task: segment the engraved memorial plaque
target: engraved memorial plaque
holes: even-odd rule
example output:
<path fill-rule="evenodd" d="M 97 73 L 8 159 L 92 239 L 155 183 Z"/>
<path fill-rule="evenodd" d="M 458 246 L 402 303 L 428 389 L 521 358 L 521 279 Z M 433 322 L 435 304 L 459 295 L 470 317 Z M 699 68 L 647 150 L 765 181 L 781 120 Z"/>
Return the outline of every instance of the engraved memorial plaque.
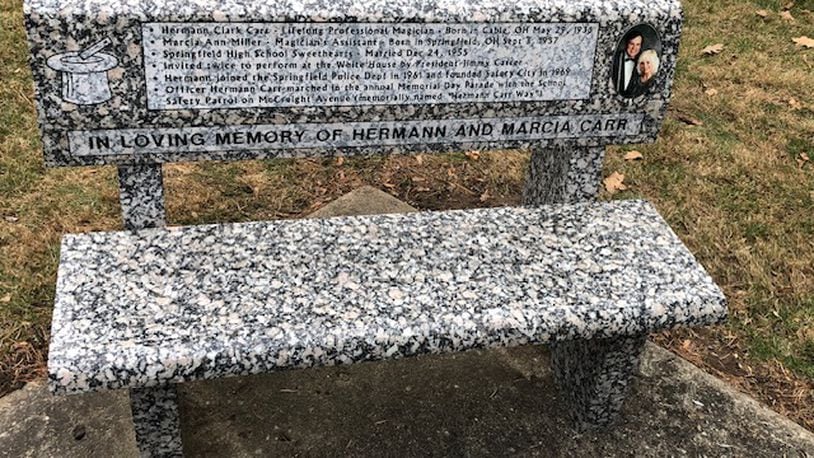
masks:
<path fill-rule="evenodd" d="M 148 9 L 120 0 L 100 5 L 79 0 L 26 0 L 27 25 L 46 164 L 50 166 L 157 163 L 175 161 L 387 153 L 565 145 L 579 147 L 654 141 L 669 101 L 682 15 L 679 3 L 669 0 L 616 3 L 611 16 L 603 2 L 589 1 L 492 4 L 476 0 L 461 5 L 412 2 L 397 7 L 377 0 L 360 5 L 342 0 L 303 11 L 303 5 L 254 3 L 243 0 L 224 4 L 214 0 L 177 5 L 165 2 Z M 642 44 L 635 66 L 621 61 L 629 41 Z"/>

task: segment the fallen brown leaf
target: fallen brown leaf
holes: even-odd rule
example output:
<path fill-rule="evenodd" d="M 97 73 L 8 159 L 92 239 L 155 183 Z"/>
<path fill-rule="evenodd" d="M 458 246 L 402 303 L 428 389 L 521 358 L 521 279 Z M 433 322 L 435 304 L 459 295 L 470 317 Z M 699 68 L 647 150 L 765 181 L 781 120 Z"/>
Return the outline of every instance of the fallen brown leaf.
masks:
<path fill-rule="evenodd" d="M 802 109 L 802 105 L 799 101 L 792 97 L 788 101 L 789 106 L 794 110 L 798 110 Z"/>
<path fill-rule="evenodd" d="M 696 118 L 681 113 L 677 113 L 676 118 L 680 121 L 693 126 L 699 126 L 703 125 L 703 121 L 700 120 Z"/>
<path fill-rule="evenodd" d="M 641 152 L 635 150 L 631 150 L 624 155 L 624 159 L 628 161 L 642 160 L 644 157 Z"/>
<path fill-rule="evenodd" d="M 11 294 L 7 294 L 0 298 L 0 302 L 5 303 L 7 303 L 11 301 Z"/>
<path fill-rule="evenodd" d="M 756 11 L 756 13 L 757 15 L 763 18 L 765 18 L 769 15 L 769 11 L 768 11 L 764 9 L 760 9 Z"/>
<path fill-rule="evenodd" d="M 799 46 L 807 48 L 814 48 L 814 39 L 810 38 L 806 36 L 799 36 L 801 37 L 794 38 L 791 40 Z"/>
<path fill-rule="evenodd" d="M 708 89 L 705 92 L 706 95 L 711 97 L 717 95 L 718 93 L 718 91 L 716 89 L 712 88 Z"/>
<path fill-rule="evenodd" d="M 720 43 L 717 44 L 711 45 L 710 45 L 706 47 L 701 50 L 701 53 L 708 56 L 720 54 L 723 50 L 724 49 L 724 45 Z"/>
<path fill-rule="evenodd" d="M 480 157 L 480 153 L 477 151 L 467 151 L 465 154 L 467 158 L 468 158 L 471 160 L 478 160 Z"/>
<path fill-rule="evenodd" d="M 479 198 L 480 202 L 486 202 L 491 196 L 488 191 L 487 189 Z"/>
<path fill-rule="evenodd" d="M 603 182 L 605 188 L 608 193 L 613 194 L 617 193 L 617 192 L 626 190 L 627 186 L 623 183 L 625 176 L 618 172 L 614 172 L 604 179 Z"/>
<path fill-rule="evenodd" d="M 338 157 L 337 157 L 335 162 L 336 166 L 340 166 L 344 164 L 345 160 L 345 158 L 341 156 L 340 156 Z"/>
<path fill-rule="evenodd" d="M 795 19 L 791 14 L 789 11 L 781 11 L 779 14 L 781 18 L 794 23 Z"/>
<path fill-rule="evenodd" d="M 798 167 L 801 168 L 807 163 L 810 161 L 810 157 L 805 153 L 800 153 L 797 159 Z"/>
<path fill-rule="evenodd" d="M 422 165 L 423 163 L 423 156 L 420 154 L 419 154 L 415 156 L 415 159 L 418 165 Z"/>

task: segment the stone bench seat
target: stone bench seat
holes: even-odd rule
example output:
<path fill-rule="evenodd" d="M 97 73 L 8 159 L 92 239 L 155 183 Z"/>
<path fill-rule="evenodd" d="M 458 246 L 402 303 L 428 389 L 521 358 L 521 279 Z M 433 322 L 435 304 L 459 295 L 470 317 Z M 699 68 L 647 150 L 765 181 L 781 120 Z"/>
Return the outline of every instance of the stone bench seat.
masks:
<path fill-rule="evenodd" d="M 503 208 L 178 227 L 64 236 L 62 244 L 48 367 L 51 389 L 60 393 L 157 386 L 193 380 L 478 348 L 633 335 L 681 325 L 705 325 L 721 322 L 727 314 L 724 295 L 651 205 L 642 200 L 519 208 Z"/>

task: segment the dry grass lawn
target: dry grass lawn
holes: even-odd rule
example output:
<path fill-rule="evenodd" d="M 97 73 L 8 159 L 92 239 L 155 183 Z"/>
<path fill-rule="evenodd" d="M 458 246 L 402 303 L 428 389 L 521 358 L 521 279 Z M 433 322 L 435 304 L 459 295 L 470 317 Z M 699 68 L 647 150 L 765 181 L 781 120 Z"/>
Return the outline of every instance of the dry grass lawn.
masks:
<path fill-rule="evenodd" d="M 814 38 L 814 1 L 720 1 L 684 0 L 687 17 L 671 114 L 657 144 L 609 149 L 605 173 L 622 172 L 629 190 L 606 198 L 646 197 L 657 207 L 725 291 L 731 302 L 731 320 L 724 327 L 695 331 L 682 330 L 658 335 L 654 339 L 742 388 L 814 431 L 814 72 L 814 49 L 802 49 L 791 40 L 804 34 Z M 20 0 L 0 0 L 0 247 L 0 395 L 31 379 L 43 376 L 60 236 L 65 232 L 120 229 L 115 172 L 111 167 L 45 170 L 42 163 L 24 35 Z M 418 207 L 432 209 L 518 204 L 528 155 L 521 152 L 496 152 L 480 154 L 429 155 L 328 160 L 287 160 L 216 164 L 180 164 L 166 167 L 169 220 L 174 224 L 300 217 L 364 183 L 379 187 Z M 719 55 L 701 56 L 701 48 L 718 42 L 725 46 Z M 632 149 L 643 152 L 643 161 L 623 161 L 623 153 Z M 787 6 L 793 20 L 779 15 Z M 765 18 L 755 13 L 762 8 L 768 12 Z"/>

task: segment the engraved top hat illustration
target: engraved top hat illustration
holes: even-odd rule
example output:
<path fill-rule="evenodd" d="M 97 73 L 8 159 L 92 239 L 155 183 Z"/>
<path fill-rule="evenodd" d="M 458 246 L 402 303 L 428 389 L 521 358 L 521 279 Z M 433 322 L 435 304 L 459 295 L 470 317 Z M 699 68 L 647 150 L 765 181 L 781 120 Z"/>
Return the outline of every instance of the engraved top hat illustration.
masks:
<path fill-rule="evenodd" d="M 117 66 L 118 62 L 117 58 L 109 54 L 99 52 L 112 42 L 108 37 L 80 51 L 67 52 L 51 56 L 47 61 L 47 65 L 54 70 L 61 72 L 62 82 L 62 97 L 65 101 L 83 105 L 90 105 L 105 102 L 112 97 L 109 85 L 107 71 Z"/>

